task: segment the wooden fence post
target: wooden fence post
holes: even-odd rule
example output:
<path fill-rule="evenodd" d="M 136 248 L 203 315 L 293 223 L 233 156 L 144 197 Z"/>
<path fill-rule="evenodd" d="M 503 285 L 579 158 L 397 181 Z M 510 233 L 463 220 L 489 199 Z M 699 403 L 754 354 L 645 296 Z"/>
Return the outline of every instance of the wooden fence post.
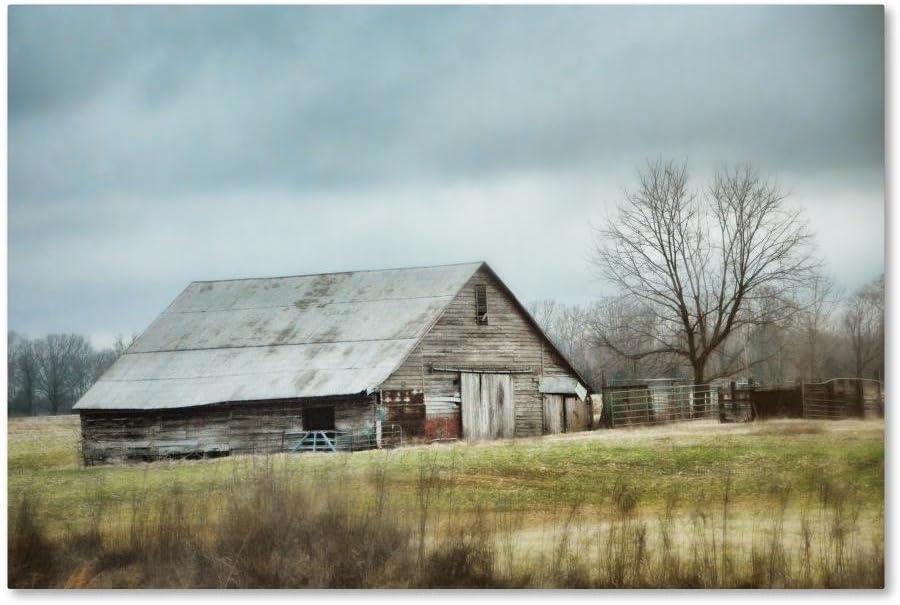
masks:
<path fill-rule="evenodd" d="M 604 384 L 601 390 L 602 404 L 602 415 L 605 416 L 605 420 L 608 428 L 615 428 L 614 421 L 614 413 L 613 404 L 609 391 Z"/>
<path fill-rule="evenodd" d="M 726 423 L 726 414 L 723 390 L 719 389 L 717 393 L 718 400 L 719 420 L 720 423 Z M 735 381 L 731 381 L 729 387 L 729 400 L 733 406 L 735 391 Z"/>
<path fill-rule="evenodd" d="M 865 417 L 865 408 L 864 389 L 864 385 L 863 380 L 859 379 L 856 382 L 857 415 L 862 419 Z"/>
<path fill-rule="evenodd" d="M 801 414 L 801 418 L 807 418 L 806 408 L 805 381 L 801 378 L 800 384 L 800 394 L 801 404 L 800 408 Z"/>

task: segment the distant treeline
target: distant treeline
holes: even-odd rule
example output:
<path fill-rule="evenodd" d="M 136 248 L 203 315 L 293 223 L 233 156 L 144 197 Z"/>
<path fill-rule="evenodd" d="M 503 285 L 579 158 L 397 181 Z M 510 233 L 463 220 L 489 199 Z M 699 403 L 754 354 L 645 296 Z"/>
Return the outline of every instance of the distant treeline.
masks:
<path fill-rule="evenodd" d="M 112 347 L 99 350 L 95 349 L 86 337 L 76 334 L 51 334 L 40 338 L 30 339 L 10 330 L 8 334 L 8 412 L 10 416 L 57 414 L 68 413 L 76 402 L 128 347 L 133 339 L 129 340 L 119 337 Z"/>
<path fill-rule="evenodd" d="M 710 360 L 708 379 L 749 379 L 762 384 L 782 384 L 842 377 L 870 378 L 884 381 L 885 358 L 884 279 L 883 275 L 849 295 L 843 295 L 829 278 L 819 276 L 810 288 L 794 301 L 793 312 L 771 321 L 745 326 L 731 334 Z M 659 341 L 660 319 L 646 306 L 622 304 L 619 299 L 608 298 L 585 305 L 568 305 L 549 299 L 530 303 L 529 310 L 548 335 L 596 390 L 606 381 L 625 381 L 665 377 L 691 379 L 691 369 L 684 358 L 677 355 L 628 355 L 632 352 L 652 349 Z"/>

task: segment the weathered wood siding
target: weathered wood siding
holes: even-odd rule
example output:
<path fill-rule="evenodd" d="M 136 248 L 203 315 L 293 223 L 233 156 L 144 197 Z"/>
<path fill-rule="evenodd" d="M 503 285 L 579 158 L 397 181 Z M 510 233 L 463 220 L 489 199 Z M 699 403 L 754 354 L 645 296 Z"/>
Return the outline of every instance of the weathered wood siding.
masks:
<path fill-rule="evenodd" d="M 587 401 L 582 401 L 576 397 L 568 395 L 565 399 L 566 432 L 574 432 L 587 430 L 590 426 L 591 422 L 589 405 Z"/>
<path fill-rule="evenodd" d="M 551 434 L 562 433 L 564 430 L 564 405 L 563 407 L 564 396 L 559 394 L 543 394 L 543 429 L 544 433 Z"/>
<path fill-rule="evenodd" d="M 310 407 L 333 406 L 335 410 L 335 429 L 346 431 L 373 427 L 375 422 L 373 396 L 218 404 L 204 407 L 146 411 L 84 411 L 80 412 L 84 456 L 87 463 L 131 457 L 152 459 L 172 455 L 243 453 L 271 453 L 284 450 L 284 433 L 303 430 L 303 410 Z"/>
<path fill-rule="evenodd" d="M 423 390 L 427 424 L 442 426 L 441 418 L 459 419 L 459 407 L 449 414 L 446 410 L 448 402 L 460 401 L 460 373 L 433 371 L 432 367 L 463 368 L 487 370 L 514 369 L 522 373 L 512 374 L 515 408 L 515 436 L 541 435 L 543 422 L 542 397 L 538 389 L 541 374 L 574 376 L 560 357 L 533 326 L 514 301 L 488 271 L 482 268 L 471 278 L 445 310 L 443 314 L 402 365 L 381 387 L 388 390 L 408 389 Z M 475 285 L 485 285 L 487 294 L 488 324 L 479 324 L 476 317 Z"/>

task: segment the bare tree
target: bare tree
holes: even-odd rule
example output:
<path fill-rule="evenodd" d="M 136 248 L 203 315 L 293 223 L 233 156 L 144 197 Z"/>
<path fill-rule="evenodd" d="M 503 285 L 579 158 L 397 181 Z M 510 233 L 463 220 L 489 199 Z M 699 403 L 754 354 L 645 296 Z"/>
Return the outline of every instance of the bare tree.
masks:
<path fill-rule="evenodd" d="M 37 390 L 44 397 L 52 414 L 57 414 L 73 403 L 90 385 L 90 360 L 93 354 L 90 344 L 83 336 L 74 334 L 52 334 L 34 342 L 33 346 L 37 362 L 38 372 Z"/>
<path fill-rule="evenodd" d="M 103 349 L 95 353 L 91 360 L 88 374 L 89 380 L 88 387 L 98 380 L 112 365 L 115 361 L 125 353 L 136 340 L 138 335 L 136 333 L 127 338 L 119 334 L 110 348 Z"/>
<path fill-rule="evenodd" d="M 595 376 L 596 365 L 593 353 L 594 344 L 590 335 L 590 318 L 591 309 L 578 305 L 564 305 L 550 298 L 528 304 L 528 310 L 551 340 L 566 356 L 584 377 L 593 384 L 600 384 L 599 376 Z"/>
<path fill-rule="evenodd" d="M 11 413 L 23 413 L 33 415 L 44 412 L 49 408 L 51 413 L 60 413 L 76 402 L 131 345 L 136 340 L 137 334 L 128 337 L 118 336 L 111 347 L 96 352 L 85 337 L 73 334 L 52 335 L 32 340 L 11 330 L 8 334 L 8 405 Z"/>
<path fill-rule="evenodd" d="M 619 373 L 629 378 L 638 378 L 648 375 L 668 375 L 676 372 L 680 364 L 677 355 L 662 350 L 668 347 L 668 343 L 661 338 L 661 321 L 652 307 L 640 301 L 636 302 L 628 297 L 609 297 L 597 302 L 590 319 L 591 332 L 597 346 L 608 351 L 626 363 L 625 367 L 619 369 Z"/>
<path fill-rule="evenodd" d="M 876 378 L 881 378 L 883 373 L 884 333 L 884 277 L 883 275 L 857 292 L 848 302 L 848 306 L 843 317 L 843 322 L 849 338 L 853 358 L 856 377 L 864 377 L 867 369 L 877 364 L 877 368 L 874 368 Z"/>
<path fill-rule="evenodd" d="M 8 391 L 10 402 L 15 401 L 18 407 L 28 415 L 34 415 L 37 411 L 36 407 L 38 394 L 39 374 L 38 360 L 33 342 L 10 331 L 9 337 L 8 362 L 8 380 L 11 387 Z"/>
<path fill-rule="evenodd" d="M 17 395 L 17 383 L 16 378 L 17 368 L 15 356 L 15 351 L 16 347 L 22 339 L 15 331 L 8 331 L 7 357 L 8 369 L 8 394 L 7 398 L 8 404 L 8 409 L 11 410 Z"/>
<path fill-rule="evenodd" d="M 593 261 L 600 273 L 618 287 L 623 298 L 649 307 L 657 317 L 656 332 L 652 345 L 627 353 L 635 355 L 675 354 L 685 359 L 692 369 L 694 382 L 700 384 L 711 378 L 707 373 L 707 365 L 713 354 L 739 326 L 777 322 L 797 311 L 791 291 L 806 284 L 816 264 L 810 256 L 811 238 L 798 211 L 785 207 L 785 195 L 778 187 L 761 179 L 756 171 L 749 167 L 718 172 L 705 192 L 690 191 L 685 165 L 655 162 L 640 174 L 640 185 L 635 192 L 627 192 L 617 214 L 599 231 Z"/>
<path fill-rule="evenodd" d="M 786 357 L 788 353 L 787 325 L 760 324 L 746 324 L 734 329 L 728 339 L 720 345 L 711 358 L 706 374 L 715 377 L 731 377 L 742 373 L 765 382 L 779 382 L 783 380 Z"/>
<path fill-rule="evenodd" d="M 132 346 L 137 339 L 139 335 L 136 331 L 126 338 L 123 334 L 118 334 L 112 346 L 112 350 L 116 360 L 117 359 L 126 353 L 128 349 Z"/>
<path fill-rule="evenodd" d="M 527 310 L 552 340 L 554 325 L 560 305 L 553 299 L 541 299 L 543 300 L 533 301 L 527 305 Z"/>
<path fill-rule="evenodd" d="M 821 368 L 820 351 L 823 346 L 823 335 L 829 327 L 829 322 L 840 299 L 840 294 L 831 278 L 821 274 L 817 274 L 812 277 L 805 299 L 801 303 L 802 310 L 799 315 L 798 322 L 801 333 L 802 345 L 802 351 L 798 360 L 805 365 L 803 372 L 807 379 L 814 380 L 821 377 Z"/>

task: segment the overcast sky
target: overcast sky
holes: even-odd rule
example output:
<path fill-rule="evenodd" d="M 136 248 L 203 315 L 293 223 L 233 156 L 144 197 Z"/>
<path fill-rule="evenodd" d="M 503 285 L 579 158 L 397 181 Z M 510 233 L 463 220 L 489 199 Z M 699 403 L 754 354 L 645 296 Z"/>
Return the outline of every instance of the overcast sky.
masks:
<path fill-rule="evenodd" d="M 191 280 L 277 275 L 488 260 L 524 302 L 547 297 L 586 303 L 607 290 L 588 267 L 593 232 L 649 157 L 687 160 L 696 184 L 718 166 L 750 161 L 792 192 L 790 201 L 805 208 L 827 268 L 846 289 L 853 289 L 884 271 L 883 13 L 881 7 L 290 8 L 202 8 L 11 7 L 9 11 L 8 217 L 9 328 L 34 336 L 63 330 L 89 334 L 97 345 L 109 344 L 115 334 L 142 331 Z"/>

